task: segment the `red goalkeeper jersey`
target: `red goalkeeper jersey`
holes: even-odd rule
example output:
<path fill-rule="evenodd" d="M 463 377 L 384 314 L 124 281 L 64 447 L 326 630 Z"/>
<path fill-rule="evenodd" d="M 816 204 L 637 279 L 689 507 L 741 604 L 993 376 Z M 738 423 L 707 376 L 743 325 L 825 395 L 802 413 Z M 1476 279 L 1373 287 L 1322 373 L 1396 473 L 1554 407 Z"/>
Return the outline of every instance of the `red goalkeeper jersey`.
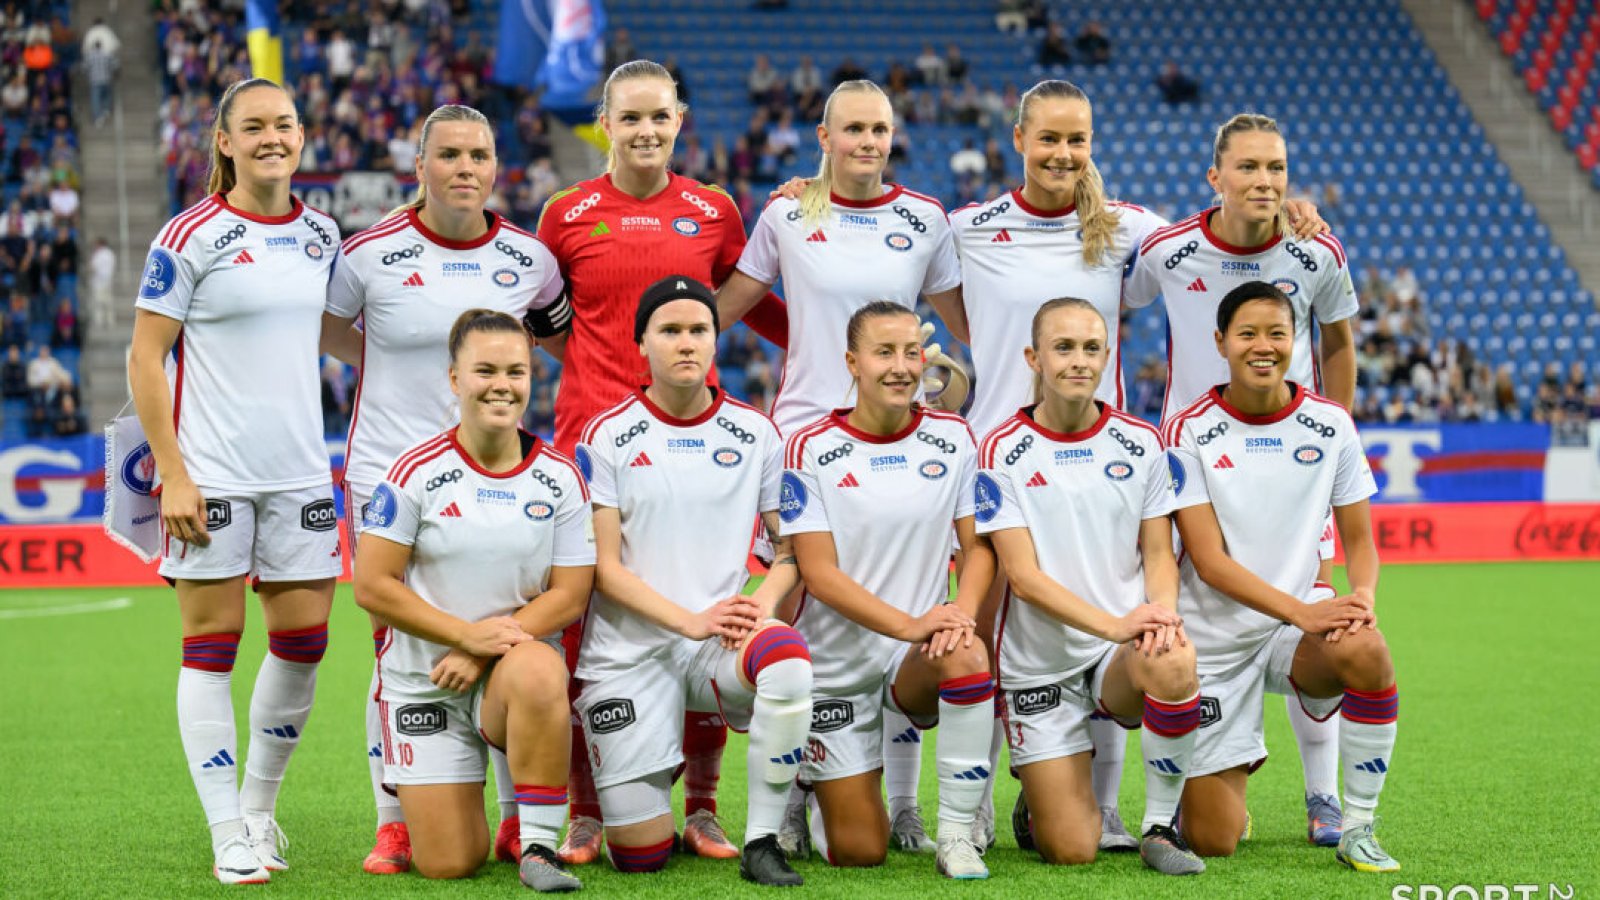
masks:
<path fill-rule="evenodd" d="M 648 380 L 648 367 L 632 337 L 638 298 L 648 286 L 669 275 L 685 274 L 716 288 L 733 271 L 747 240 L 736 205 L 723 189 L 672 173 L 665 190 L 641 200 L 615 189 L 608 174 L 584 181 L 551 197 L 542 213 L 536 232 L 557 259 L 570 293 L 573 315 L 555 409 L 555 446 L 570 456 L 587 421 Z M 786 315 L 782 302 L 770 294 L 745 318 L 760 334 L 784 347 L 787 343 Z"/>

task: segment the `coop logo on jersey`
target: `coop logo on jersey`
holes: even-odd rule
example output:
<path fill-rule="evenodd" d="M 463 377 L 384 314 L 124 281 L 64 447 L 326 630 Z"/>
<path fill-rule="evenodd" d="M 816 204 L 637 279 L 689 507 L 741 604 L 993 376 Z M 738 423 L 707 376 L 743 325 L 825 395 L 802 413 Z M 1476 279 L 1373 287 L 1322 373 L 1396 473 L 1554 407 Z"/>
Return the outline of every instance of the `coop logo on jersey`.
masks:
<path fill-rule="evenodd" d="M 686 453 L 699 454 L 705 451 L 706 445 L 704 439 L 694 438 L 676 438 L 667 440 L 668 453 Z"/>
<path fill-rule="evenodd" d="M 600 203 L 602 195 L 598 192 L 593 192 L 566 212 L 563 216 L 563 220 L 569 224 Z"/>
<path fill-rule="evenodd" d="M 174 287 L 176 279 L 176 262 L 167 250 L 157 247 L 150 251 L 144 272 L 139 296 L 144 299 L 158 299 L 166 296 Z"/>
<path fill-rule="evenodd" d="M 944 463 L 937 460 L 929 460 L 922 463 L 918 469 L 919 474 L 926 479 L 931 480 L 937 480 L 943 477 L 947 474 L 948 468 Z"/>
<path fill-rule="evenodd" d="M 388 484 L 379 484 L 363 512 L 363 528 L 383 528 L 394 524 L 397 503 L 394 493 Z"/>
<path fill-rule="evenodd" d="M 685 217 L 680 217 L 673 220 L 672 225 L 672 229 L 681 235 L 690 237 L 698 235 L 701 231 L 701 227 L 699 223 L 691 218 Z"/>
<path fill-rule="evenodd" d="M 976 476 L 975 489 L 975 515 L 978 522 L 987 523 L 993 520 L 1001 508 L 1001 492 L 997 484 L 989 474 L 981 472 Z"/>
<path fill-rule="evenodd" d="M 453 469 L 442 473 L 428 480 L 425 485 L 425 492 L 431 492 L 446 484 L 453 483 L 463 477 L 463 472 L 459 469 Z"/>
<path fill-rule="evenodd" d="M 901 232 L 893 232 L 885 236 L 885 243 L 889 248 L 898 252 L 908 252 L 913 246 L 913 241 L 909 236 Z"/>
<path fill-rule="evenodd" d="M 1304 445 L 1295 449 L 1293 457 L 1296 462 L 1307 466 L 1315 465 L 1321 462 L 1324 457 L 1324 451 L 1320 448 L 1313 445 Z"/>
<path fill-rule="evenodd" d="M 1120 460 L 1111 462 L 1104 467 L 1104 472 L 1107 477 L 1114 481 L 1125 481 L 1132 477 L 1134 470 L 1131 464 L 1125 461 Z"/>
<path fill-rule="evenodd" d="M 908 468 L 908 461 L 906 456 L 902 454 L 892 454 L 871 457 L 869 463 L 872 471 L 876 472 L 902 470 Z"/>
<path fill-rule="evenodd" d="M 1250 437 L 1245 439 L 1245 448 L 1247 453 L 1281 453 L 1284 448 L 1282 439 L 1275 437 Z"/>
<path fill-rule="evenodd" d="M 476 499 L 479 505 L 513 505 L 517 499 L 516 495 L 513 491 L 491 488 L 477 488 Z"/>
<path fill-rule="evenodd" d="M 408 736 L 425 736 L 443 732 L 447 725 L 447 714 L 444 708 L 437 704 L 409 704 L 399 708 L 395 713 L 396 729 L 400 734 Z"/>
<path fill-rule="evenodd" d="M 587 714 L 591 731 L 597 734 L 607 734 L 622 730 L 636 721 L 635 710 L 632 700 L 619 698 L 600 702 L 590 709 Z"/>
<path fill-rule="evenodd" d="M 730 468 L 738 466 L 742 460 L 742 455 L 737 449 L 725 447 L 719 448 L 713 453 L 712 458 L 716 465 L 725 468 Z"/>
<path fill-rule="evenodd" d="M 811 731 L 815 733 L 827 733 L 838 731 L 854 722 L 853 705 L 850 701 L 839 699 L 825 699 L 813 703 L 811 719 Z"/>
<path fill-rule="evenodd" d="M 317 261 L 322 259 L 325 252 L 319 244 L 308 240 L 305 244 L 303 249 L 306 256 L 312 260 Z"/>
<path fill-rule="evenodd" d="M 1062 700 L 1059 685 L 1046 685 L 1040 687 L 1016 690 L 1009 692 L 1008 703 L 1012 711 L 1019 715 L 1034 715 L 1057 708 Z"/>
<path fill-rule="evenodd" d="M 1168 460 L 1173 494 L 1181 494 L 1186 483 L 1186 471 L 1180 460 L 1174 454 L 1168 453 Z"/>
<path fill-rule="evenodd" d="M 682 198 L 696 207 L 709 218 L 715 219 L 720 217 L 720 212 L 709 202 L 693 194 L 686 190 L 679 193 Z"/>
<path fill-rule="evenodd" d="M 1298 283 L 1294 279 L 1276 279 L 1272 284 L 1287 296 L 1292 297 L 1296 296 L 1300 290 Z"/>
<path fill-rule="evenodd" d="M 541 521 L 549 519 L 554 514 L 554 508 L 548 503 L 538 501 L 526 503 L 523 508 L 523 512 L 530 520 Z"/>
<path fill-rule="evenodd" d="M 502 268 L 493 272 L 491 277 L 493 282 L 499 287 L 508 289 L 517 286 L 520 282 L 520 274 L 509 268 Z"/>
<path fill-rule="evenodd" d="M 1221 271 L 1226 274 L 1234 274 L 1242 276 L 1259 276 L 1261 269 L 1260 264 L 1252 262 L 1226 260 L 1221 263 Z"/>
<path fill-rule="evenodd" d="M 303 529 L 318 532 L 325 532 L 335 530 L 338 524 L 338 517 L 333 500 L 329 498 L 323 498 L 303 506 L 301 512 L 301 525 Z"/>
<path fill-rule="evenodd" d="M 876 231 L 879 226 L 878 219 L 874 216 L 856 213 L 840 213 L 838 217 L 838 225 L 845 230 L 853 230 Z"/>
<path fill-rule="evenodd" d="M 265 244 L 267 249 L 274 252 L 280 252 L 291 251 L 295 249 L 298 242 L 297 238 L 284 236 L 267 237 Z"/>
<path fill-rule="evenodd" d="M 1094 458 L 1094 451 L 1089 448 L 1073 448 L 1069 449 L 1059 449 L 1055 451 L 1053 456 L 1055 464 L 1059 466 L 1092 463 Z"/>
<path fill-rule="evenodd" d="M 156 472 L 153 455 L 147 442 L 141 444 L 125 457 L 120 469 L 120 475 L 125 486 L 135 493 L 144 496 L 149 496 L 153 489 Z"/>
<path fill-rule="evenodd" d="M 472 277 L 481 275 L 482 271 L 481 263 L 473 262 L 446 262 L 441 265 L 441 272 L 444 277 Z"/>
<path fill-rule="evenodd" d="M 782 521 L 792 523 L 796 521 L 805 510 L 807 503 L 807 491 L 798 476 L 791 472 L 786 472 L 782 475 L 779 511 Z"/>

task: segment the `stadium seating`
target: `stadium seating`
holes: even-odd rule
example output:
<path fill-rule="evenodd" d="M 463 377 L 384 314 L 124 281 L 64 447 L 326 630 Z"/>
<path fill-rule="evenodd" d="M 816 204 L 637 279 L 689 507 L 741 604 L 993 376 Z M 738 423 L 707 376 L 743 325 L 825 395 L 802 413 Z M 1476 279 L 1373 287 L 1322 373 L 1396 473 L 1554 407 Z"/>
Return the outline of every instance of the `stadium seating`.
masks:
<path fill-rule="evenodd" d="M 1583 170 L 1590 173 L 1596 187 L 1600 189 L 1600 77 L 1595 74 L 1596 55 L 1600 52 L 1600 6 L 1578 0 L 1474 0 L 1477 16 L 1485 23 L 1529 91 L 1534 94 Z"/>

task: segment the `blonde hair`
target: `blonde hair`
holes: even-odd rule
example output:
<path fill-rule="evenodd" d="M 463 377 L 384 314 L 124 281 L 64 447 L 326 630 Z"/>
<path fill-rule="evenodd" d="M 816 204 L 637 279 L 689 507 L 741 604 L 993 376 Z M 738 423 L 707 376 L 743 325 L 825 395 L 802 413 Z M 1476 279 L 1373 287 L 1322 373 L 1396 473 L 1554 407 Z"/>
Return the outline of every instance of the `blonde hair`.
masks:
<path fill-rule="evenodd" d="M 805 225 L 809 227 L 819 224 L 825 220 L 831 208 L 831 198 L 833 191 L 833 177 L 830 154 L 824 151 L 821 155 L 818 174 L 805 188 L 800 199 L 800 208 Z M 822 122 L 826 126 L 830 122 L 835 98 L 844 93 L 876 94 L 888 102 L 888 97 L 880 87 L 870 80 L 861 79 L 842 82 L 831 92 L 825 103 Z"/>
<path fill-rule="evenodd" d="M 436 108 L 424 120 L 418 142 L 417 160 L 424 160 L 427 155 L 428 140 L 434 125 L 441 122 L 467 122 L 482 125 L 487 131 L 492 149 L 495 141 L 494 130 L 486 116 L 472 107 L 456 104 L 448 104 Z M 419 179 L 413 199 L 390 212 L 390 216 L 406 210 L 421 210 L 426 204 L 426 185 L 424 179 Z"/>
<path fill-rule="evenodd" d="M 601 100 L 596 109 L 596 126 L 601 128 L 610 111 L 614 85 L 620 82 L 648 78 L 655 78 L 664 80 L 671 85 L 676 109 L 681 117 L 690 107 L 679 98 L 677 82 L 665 67 L 653 61 L 640 59 L 624 63 L 613 70 L 604 83 Z M 615 171 L 616 159 L 616 148 L 612 145 L 607 151 L 606 172 Z"/>
<path fill-rule="evenodd" d="M 229 192 L 238 184 L 234 160 L 221 152 L 217 137 L 228 129 L 228 119 L 236 97 L 246 91 L 261 87 L 271 88 L 282 92 L 290 101 L 293 108 L 293 94 L 285 87 L 265 78 L 251 78 L 235 82 L 226 89 L 218 103 L 211 134 L 211 158 L 207 184 L 207 194 L 213 194 Z M 296 121 L 299 121 L 298 110 L 295 110 Z"/>
<path fill-rule="evenodd" d="M 1076 182 L 1073 203 L 1080 225 L 1084 260 L 1088 266 L 1097 266 L 1112 248 L 1121 216 L 1109 208 L 1103 179 L 1091 156 Z M 1081 101 L 1092 110 L 1092 105 L 1084 91 L 1073 83 L 1062 80 L 1047 80 L 1038 83 L 1021 96 L 1017 112 L 1017 128 L 1025 134 L 1030 110 L 1035 103 L 1042 100 L 1059 99 Z"/>
<path fill-rule="evenodd" d="M 1263 132 L 1277 135 L 1282 139 L 1282 133 L 1277 122 L 1269 116 L 1253 113 L 1240 113 L 1232 117 L 1218 128 L 1214 141 L 1212 168 L 1220 170 L 1224 153 L 1227 149 L 1232 137 L 1236 134 L 1251 132 Z M 1285 206 L 1281 203 L 1276 218 L 1277 232 L 1280 236 L 1288 237 L 1292 234 Z M 1212 201 L 1220 206 L 1223 199 L 1219 193 Z"/>
<path fill-rule="evenodd" d="M 1040 345 L 1043 335 L 1044 320 L 1053 312 L 1066 309 L 1086 310 L 1102 321 L 1109 339 L 1110 323 L 1105 322 L 1103 315 L 1093 303 L 1084 299 L 1068 297 L 1061 297 L 1045 301 L 1034 314 L 1031 326 L 1031 346 L 1037 356 L 1040 351 Z M 1034 371 L 1032 381 L 1032 403 L 1037 404 L 1042 402 L 1044 390 L 1042 374 Z"/>

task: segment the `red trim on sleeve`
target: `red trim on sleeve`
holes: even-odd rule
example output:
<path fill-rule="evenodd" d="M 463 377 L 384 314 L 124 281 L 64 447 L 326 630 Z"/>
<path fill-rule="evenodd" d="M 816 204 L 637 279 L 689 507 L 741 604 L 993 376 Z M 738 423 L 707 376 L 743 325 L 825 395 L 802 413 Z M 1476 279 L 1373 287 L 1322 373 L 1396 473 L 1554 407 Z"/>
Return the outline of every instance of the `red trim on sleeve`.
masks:
<path fill-rule="evenodd" d="M 403 231 L 409 226 L 409 219 L 403 214 L 396 214 L 377 223 L 347 238 L 341 248 L 346 256 L 359 247 L 376 239 Z"/>

